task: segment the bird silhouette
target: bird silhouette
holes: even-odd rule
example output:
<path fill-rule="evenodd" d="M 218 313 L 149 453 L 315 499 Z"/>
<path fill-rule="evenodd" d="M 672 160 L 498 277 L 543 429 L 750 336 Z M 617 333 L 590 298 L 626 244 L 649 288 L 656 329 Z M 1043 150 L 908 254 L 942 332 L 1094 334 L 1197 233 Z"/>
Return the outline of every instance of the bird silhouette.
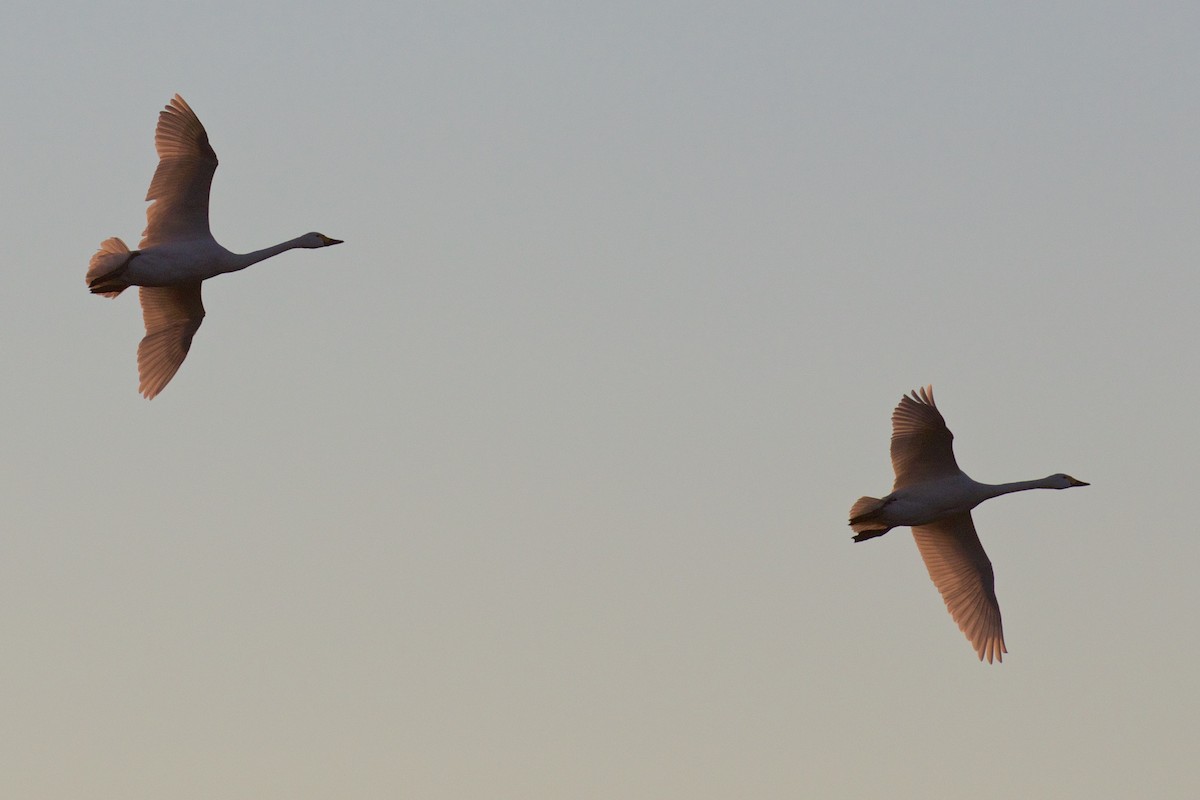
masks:
<path fill-rule="evenodd" d="M 984 501 L 1004 494 L 1033 489 L 1062 489 L 1090 485 L 1061 472 L 1041 479 L 993 485 L 980 483 L 967 476 L 957 465 L 952 448 L 953 437 L 935 403 L 931 385 L 903 397 L 892 414 L 891 457 L 896 478 L 892 493 L 882 498 L 862 497 L 851 506 L 849 523 L 858 543 L 884 534 L 894 527 L 909 526 L 931 577 L 950 613 L 981 659 L 1001 661 L 1006 650 L 999 606 L 994 590 L 994 570 L 979 540 L 970 511 Z"/>
<path fill-rule="evenodd" d="M 219 161 L 197 116 L 180 96 L 176 94 L 159 116 L 154 142 L 160 160 L 147 193 L 147 225 L 138 250 L 131 250 L 117 237 L 106 239 L 91 259 L 86 279 L 91 292 L 113 298 L 130 286 L 138 285 L 146 333 L 138 348 L 139 390 L 148 400 L 158 395 L 182 365 L 205 314 L 201 296 L 201 282 L 217 275 L 237 271 L 293 248 L 314 249 L 342 243 L 315 231 L 264 249 L 244 254 L 234 254 L 215 241 L 209 228 L 209 198 L 211 182 Z"/>

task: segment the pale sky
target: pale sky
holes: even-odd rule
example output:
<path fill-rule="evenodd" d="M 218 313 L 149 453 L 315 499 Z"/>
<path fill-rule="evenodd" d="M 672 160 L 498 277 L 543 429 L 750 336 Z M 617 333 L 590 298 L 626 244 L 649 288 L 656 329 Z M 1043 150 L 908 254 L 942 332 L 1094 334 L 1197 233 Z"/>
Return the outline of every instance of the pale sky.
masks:
<path fill-rule="evenodd" d="M 512 800 L 941 797 L 1192 798 L 1200 794 L 1200 590 L 1194 510 L 1199 386 L 1200 7 L 1193 3 L 550 3 L 213 3 L 10 3 L 0 15 L 5 270 L 0 433 L 0 796 L 25 800 L 390 798 Z M 179 374 L 153 403 L 138 397 L 135 352 L 143 328 L 135 296 L 94 298 L 83 283 L 89 256 L 110 235 L 136 246 L 143 227 L 157 113 L 176 91 L 196 110 L 221 161 L 212 190 L 212 231 L 229 249 L 248 252 L 314 229 L 347 242 L 336 249 L 292 252 L 205 285 L 207 317 Z M 890 490 L 889 415 L 902 393 L 932 382 L 966 472 L 989 483 L 1071 472 L 1090 488 L 1000 497 L 974 515 L 994 567 L 1009 653 L 1002 665 L 980 664 L 930 582 L 907 530 L 855 545 L 845 517 L 856 497 Z"/>

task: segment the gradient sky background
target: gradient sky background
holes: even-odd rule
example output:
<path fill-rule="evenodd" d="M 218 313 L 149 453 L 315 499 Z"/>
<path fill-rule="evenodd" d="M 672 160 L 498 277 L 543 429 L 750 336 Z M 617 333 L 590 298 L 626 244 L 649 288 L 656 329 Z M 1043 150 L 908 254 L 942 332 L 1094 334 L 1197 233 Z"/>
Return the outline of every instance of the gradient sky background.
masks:
<path fill-rule="evenodd" d="M 1200 226 L 1200 7 L 1193 3 L 580 3 L 214 3 L 13 3 L 1 13 L 4 270 L 0 487 L 0 796 L 18 798 L 532 798 L 1195 797 L 1200 790 L 1200 594 L 1196 516 Z M 116 234 L 135 246 L 143 227 L 157 113 L 176 91 L 196 109 L 222 162 L 213 184 L 212 229 L 223 245 L 246 252 L 314 229 L 347 241 L 333 250 L 294 252 L 205 285 L 208 316 L 179 375 L 153 403 L 137 396 L 135 350 L 143 328 L 135 296 L 90 297 L 83 276 L 98 242 Z M 999 498 L 975 513 L 995 569 L 1010 653 L 1003 666 L 981 664 L 944 609 L 906 530 L 855 546 L 845 519 L 854 498 L 889 490 L 889 415 L 903 392 L 932 382 L 968 473 L 993 483 L 1069 471 L 1092 487 Z"/>

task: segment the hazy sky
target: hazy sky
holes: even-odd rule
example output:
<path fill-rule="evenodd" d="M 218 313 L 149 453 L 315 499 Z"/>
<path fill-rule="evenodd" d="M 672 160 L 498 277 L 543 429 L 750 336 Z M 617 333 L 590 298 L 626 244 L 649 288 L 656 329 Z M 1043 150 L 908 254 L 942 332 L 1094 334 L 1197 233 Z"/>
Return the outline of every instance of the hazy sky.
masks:
<path fill-rule="evenodd" d="M 1200 792 L 1200 592 L 1196 516 L 1200 226 L 1200 7 L 1193 3 L 574 3 L 17 3 L 0 12 L 4 262 L 0 452 L 0 796 L 33 800 L 414 798 L 427 799 L 1196 797 Z M 212 230 L 229 249 L 247 252 L 314 229 L 347 242 L 336 249 L 294 252 L 205 285 L 207 318 L 180 373 L 153 403 L 138 397 L 135 352 L 143 328 L 135 296 L 90 297 L 83 276 L 98 242 L 115 234 L 135 246 L 143 227 L 157 113 L 176 91 L 196 109 L 222 162 L 213 184 Z M 1002 666 L 981 664 L 946 612 L 905 529 L 856 546 L 845 517 L 856 497 L 889 490 L 889 414 L 904 391 L 932 382 L 967 472 L 994 483 L 1069 471 L 1092 487 L 998 498 L 975 513 L 996 573 L 1009 654 Z"/>

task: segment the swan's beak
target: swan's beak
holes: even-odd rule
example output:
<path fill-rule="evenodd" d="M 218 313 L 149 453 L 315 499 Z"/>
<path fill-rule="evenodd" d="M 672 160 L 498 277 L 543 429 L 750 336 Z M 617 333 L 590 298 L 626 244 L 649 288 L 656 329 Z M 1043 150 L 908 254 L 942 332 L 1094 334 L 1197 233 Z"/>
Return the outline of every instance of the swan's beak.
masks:
<path fill-rule="evenodd" d="M 321 238 L 325 246 L 335 245 L 343 243 L 343 240 L 338 240 L 322 235 Z"/>
<path fill-rule="evenodd" d="M 1083 486 L 1089 486 L 1090 484 L 1086 482 L 1081 481 L 1072 477 L 1068 476 L 1072 487 Z"/>

